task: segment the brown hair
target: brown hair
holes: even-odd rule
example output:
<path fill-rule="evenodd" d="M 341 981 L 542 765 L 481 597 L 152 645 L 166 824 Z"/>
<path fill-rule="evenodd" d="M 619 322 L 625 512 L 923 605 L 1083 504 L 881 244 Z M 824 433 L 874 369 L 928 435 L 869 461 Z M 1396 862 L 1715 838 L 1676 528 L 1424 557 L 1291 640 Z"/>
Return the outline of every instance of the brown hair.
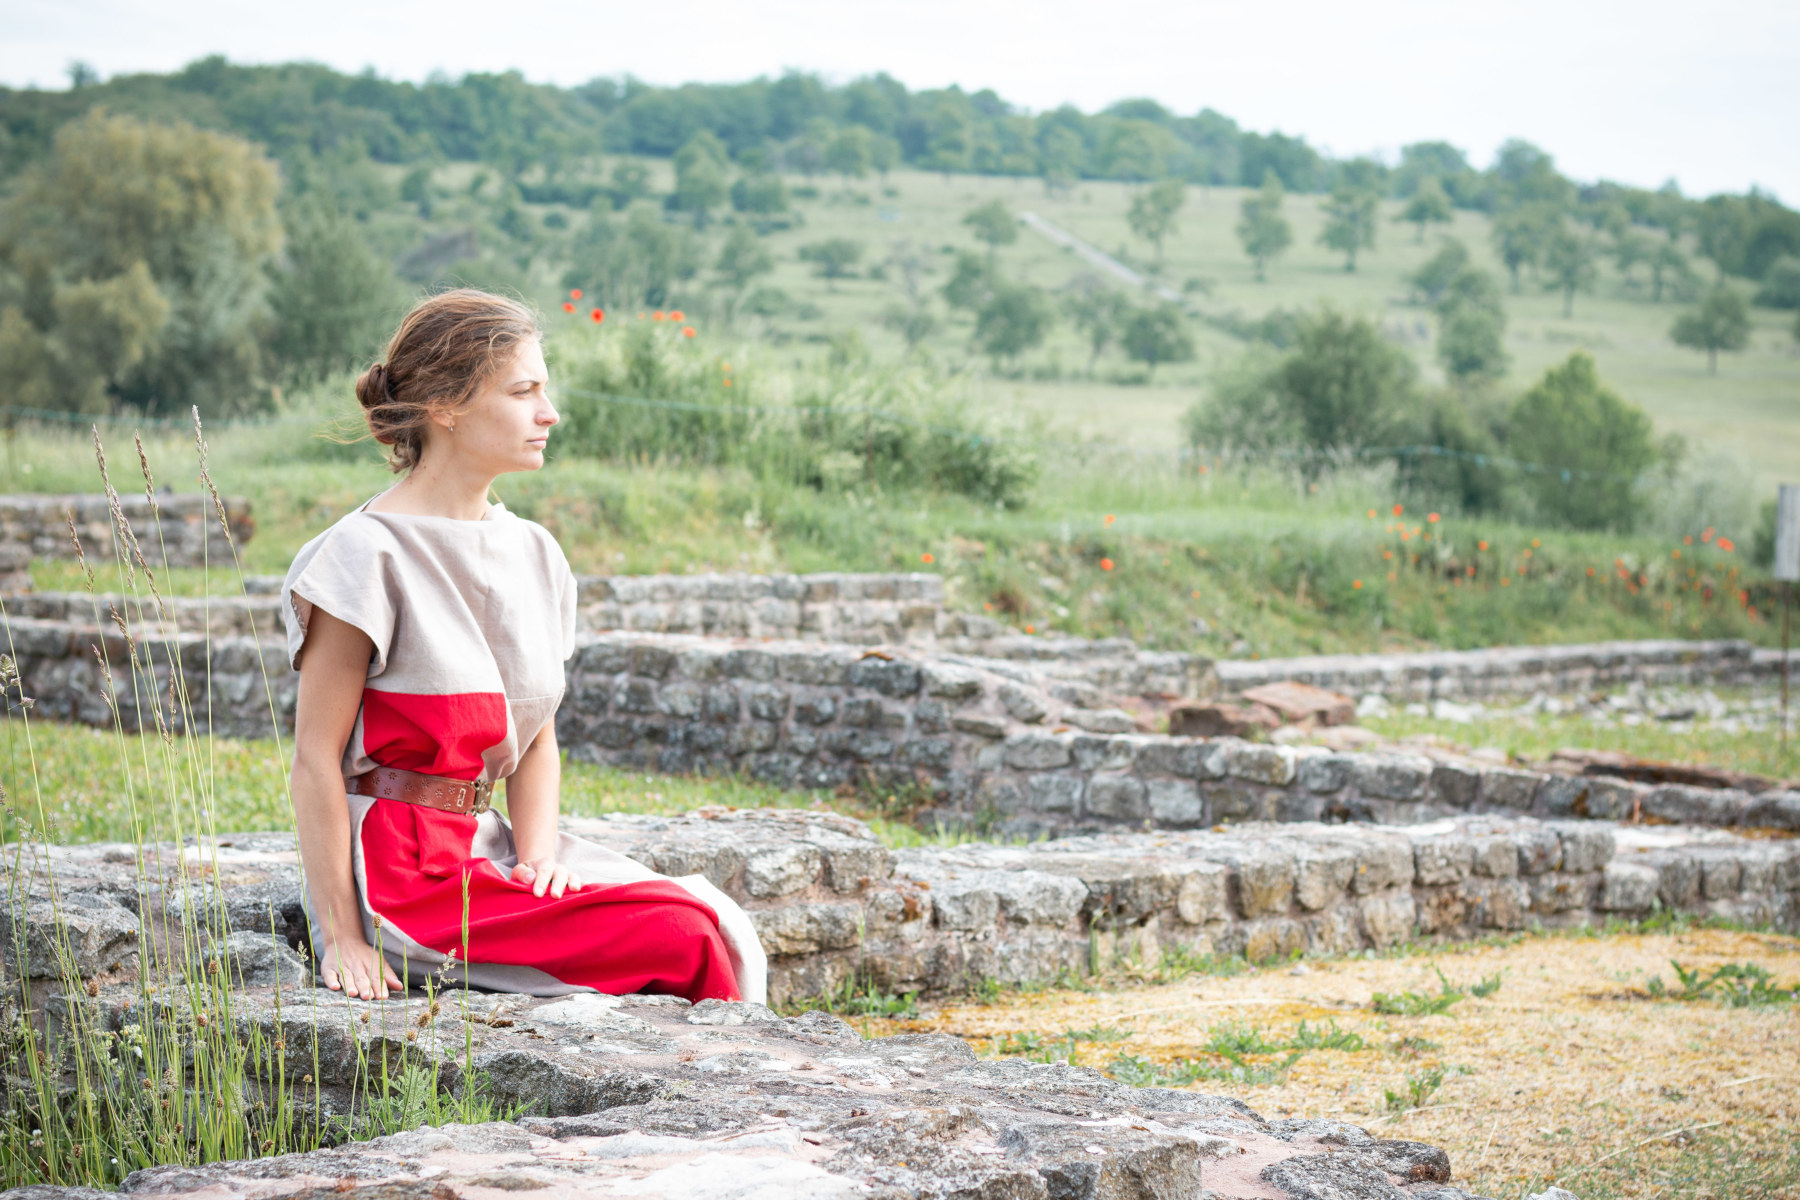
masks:
<path fill-rule="evenodd" d="M 534 313 L 517 301 L 467 287 L 434 295 L 418 303 L 402 321 L 387 347 L 385 360 L 374 364 L 358 378 L 355 389 L 374 440 L 390 447 L 389 465 L 397 473 L 417 467 L 423 451 L 425 430 L 434 416 L 458 412 L 498 367 L 527 342 L 542 338 Z"/>

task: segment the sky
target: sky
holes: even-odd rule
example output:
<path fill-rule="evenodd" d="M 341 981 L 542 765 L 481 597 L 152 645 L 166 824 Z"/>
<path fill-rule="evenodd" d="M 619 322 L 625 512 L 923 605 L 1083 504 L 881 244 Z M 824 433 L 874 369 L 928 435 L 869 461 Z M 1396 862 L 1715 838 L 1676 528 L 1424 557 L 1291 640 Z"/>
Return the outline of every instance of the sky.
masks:
<path fill-rule="evenodd" d="M 1759 188 L 1800 203 L 1800 5 L 1790 0 L 1634 0 L 1360 0 L 1070 2 L 990 0 L 680 0 L 676 3 L 419 0 L 156 0 L 0 0 L 0 85 L 66 87 L 66 67 L 79 59 L 101 72 L 166 71 L 213 52 L 239 62 L 312 61 L 404 79 L 516 68 L 533 81 L 569 84 L 628 73 L 652 83 L 728 82 L 800 68 L 839 82 L 885 70 L 911 87 L 989 88 L 1030 112 L 1070 103 L 1091 111 L 1121 99 L 1148 96 L 1183 114 L 1212 107 L 1249 129 L 1297 134 L 1336 155 L 1375 153 L 1394 161 L 1400 146 L 1417 140 L 1449 140 L 1485 166 L 1502 140 L 1519 136 L 1546 148 L 1570 176 L 1656 187 L 1672 177 L 1690 195 Z"/>

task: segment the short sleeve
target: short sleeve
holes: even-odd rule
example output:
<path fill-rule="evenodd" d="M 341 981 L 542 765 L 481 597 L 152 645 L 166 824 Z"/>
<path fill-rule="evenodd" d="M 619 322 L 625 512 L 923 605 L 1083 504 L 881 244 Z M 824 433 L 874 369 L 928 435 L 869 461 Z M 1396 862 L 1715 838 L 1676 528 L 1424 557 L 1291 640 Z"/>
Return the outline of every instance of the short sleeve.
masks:
<path fill-rule="evenodd" d="M 282 591 L 282 613 L 286 630 L 289 663 L 298 670 L 313 614 L 318 608 L 366 633 L 375 647 L 367 676 L 372 678 L 385 672 L 399 609 L 400 593 L 391 546 L 354 513 L 304 546 L 290 567 Z"/>
<path fill-rule="evenodd" d="M 579 596 L 579 584 L 568 565 L 567 561 L 558 548 L 557 560 L 561 569 L 561 600 L 562 658 L 565 662 L 572 657 L 576 650 L 577 612 Z"/>

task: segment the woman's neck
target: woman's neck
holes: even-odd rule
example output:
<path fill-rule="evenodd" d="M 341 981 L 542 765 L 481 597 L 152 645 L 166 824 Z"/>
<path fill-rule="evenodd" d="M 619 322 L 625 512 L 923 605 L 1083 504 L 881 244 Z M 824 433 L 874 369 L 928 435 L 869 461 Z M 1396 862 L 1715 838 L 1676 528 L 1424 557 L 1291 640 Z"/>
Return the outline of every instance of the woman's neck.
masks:
<path fill-rule="evenodd" d="M 370 511 L 407 515 L 433 516 L 472 521 L 485 520 L 490 506 L 488 497 L 495 475 L 458 469 L 448 462 L 442 468 L 433 468 L 428 458 L 412 470 L 397 484 L 369 505 Z"/>

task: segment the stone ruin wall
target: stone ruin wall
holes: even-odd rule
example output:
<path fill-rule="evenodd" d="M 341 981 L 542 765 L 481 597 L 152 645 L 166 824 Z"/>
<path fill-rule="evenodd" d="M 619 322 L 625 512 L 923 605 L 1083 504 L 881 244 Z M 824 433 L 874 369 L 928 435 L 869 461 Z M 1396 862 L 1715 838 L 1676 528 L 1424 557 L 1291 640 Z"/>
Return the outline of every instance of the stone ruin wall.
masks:
<path fill-rule="evenodd" d="M 74 559 L 70 528 L 71 519 L 85 556 L 98 570 L 114 561 L 114 523 L 108 497 L 103 494 L 45 495 L 0 495 L 0 593 L 27 592 L 31 586 L 28 568 L 31 559 Z M 227 541 L 210 494 L 160 492 L 153 514 L 149 500 L 138 491 L 118 496 L 120 509 L 129 522 L 152 569 L 163 566 L 198 567 L 208 564 L 227 573 L 234 571 L 233 541 L 240 547 L 254 535 L 255 526 L 245 499 L 224 499 L 232 540 Z"/>

